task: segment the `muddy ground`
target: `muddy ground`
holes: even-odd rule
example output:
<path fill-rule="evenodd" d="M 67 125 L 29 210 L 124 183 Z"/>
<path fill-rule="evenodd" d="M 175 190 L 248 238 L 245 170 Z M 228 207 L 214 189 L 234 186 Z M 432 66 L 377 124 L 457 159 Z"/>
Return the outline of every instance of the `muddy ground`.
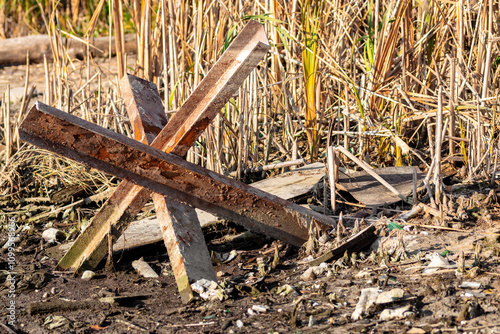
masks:
<path fill-rule="evenodd" d="M 461 184 L 462 180 L 450 176 L 446 193 L 450 201 L 442 217 L 435 217 L 425 212 L 405 221 L 397 221 L 397 214 L 410 210 L 412 206 L 399 204 L 376 210 L 344 206 L 340 207 L 346 216 L 340 234 L 330 231 L 299 249 L 247 232 L 230 222 L 221 222 L 204 227 L 206 241 L 211 251 L 219 285 L 213 301 L 197 297 L 188 305 L 181 303 L 164 245 L 159 243 L 114 256 L 113 266 L 100 265 L 92 279 L 84 280 L 69 273 L 56 271 L 57 260 L 48 255 L 53 245 L 42 238 L 42 232 L 52 226 L 64 232 L 62 244 L 75 238 L 75 223 L 63 214 L 26 224 L 25 208 L 32 203 L 12 199 L 0 200 L 1 219 L 0 246 L 8 241 L 9 223 L 14 222 L 15 245 L 13 249 L 2 248 L 0 257 L 1 333 L 298 333 L 346 333 L 350 332 L 391 333 L 438 333 L 443 332 L 500 333 L 500 256 L 500 210 L 496 194 L 500 191 L 499 183 Z M 378 239 L 371 247 L 314 267 L 308 262 L 340 244 L 357 230 L 365 228 L 369 224 L 375 224 Z M 9 81 L 12 88 L 23 86 L 25 66 L 0 68 L 0 91 L 4 91 Z M 131 262 L 142 257 L 159 274 L 159 278 L 143 278 L 131 267 Z M 383 292 L 389 293 L 389 298 L 355 313 L 363 289 L 372 294 L 373 301 Z M 90 218 L 102 203 L 83 202 L 78 213 Z M 34 65 L 38 75 L 32 73 L 32 80 L 43 87 L 43 66 Z M 432 263 L 433 271 L 428 266 L 438 254 L 447 261 L 448 265 Z M 301 204 L 319 204 L 314 197 L 300 199 Z M 391 318 L 386 316 L 389 310 L 398 310 L 402 313 Z M 365 218 L 358 227 L 350 217 Z M 421 201 L 429 203 L 423 195 Z"/>

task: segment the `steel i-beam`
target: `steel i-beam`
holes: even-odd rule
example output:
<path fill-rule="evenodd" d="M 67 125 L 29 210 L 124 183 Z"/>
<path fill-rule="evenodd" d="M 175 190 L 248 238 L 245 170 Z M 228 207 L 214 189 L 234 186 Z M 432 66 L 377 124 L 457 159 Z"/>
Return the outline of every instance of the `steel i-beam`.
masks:
<path fill-rule="evenodd" d="M 297 246 L 301 245 L 309 238 L 307 232 L 336 225 L 333 219 L 214 172 L 188 162 L 178 156 L 166 153 L 122 135 L 38 102 L 30 111 L 19 128 L 20 138 L 35 145 L 124 179 L 128 180 L 178 201 L 185 203 L 241 224 L 249 229 Z"/>
<path fill-rule="evenodd" d="M 250 21 L 235 39 L 217 62 L 174 116 L 156 137 L 157 133 L 146 135 L 153 139 L 155 147 L 183 157 L 199 135 L 207 126 L 258 63 L 268 51 L 269 45 L 263 26 L 255 21 Z M 111 235 L 112 242 L 116 241 L 128 225 L 136 216 L 149 198 L 150 191 L 127 181 L 123 181 L 108 200 L 98 212 L 89 225 L 80 235 L 58 264 L 58 269 L 73 269 L 77 272 L 87 269 L 92 269 L 96 267 L 106 254 L 108 249 L 108 235 Z M 139 125 L 149 129 L 151 125 L 159 115 L 150 115 L 151 122 L 138 119 L 132 119 L 134 130 Z"/>

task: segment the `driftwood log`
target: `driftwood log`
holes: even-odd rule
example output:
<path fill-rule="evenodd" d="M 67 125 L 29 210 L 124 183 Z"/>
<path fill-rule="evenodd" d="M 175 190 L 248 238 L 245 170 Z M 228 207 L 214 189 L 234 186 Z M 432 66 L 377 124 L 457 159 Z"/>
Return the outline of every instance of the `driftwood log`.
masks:
<path fill-rule="evenodd" d="M 26 64 L 26 53 L 29 52 L 30 63 L 42 63 L 44 54 L 49 62 L 53 59 L 49 36 L 47 35 L 32 35 L 29 36 L 0 40 L 0 65 L 7 65 Z M 68 55 L 72 58 L 82 59 L 86 56 L 87 48 L 86 44 L 72 38 L 63 38 L 63 45 L 65 45 Z M 90 52 L 95 57 L 105 57 L 109 56 L 110 37 L 100 37 L 90 41 Z M 127 34 L 125 37 L 125 53 L 131 53 L 136 51 L 136 39 L 135 34 Z M 111 51 L 112 55 L 116 54 L 114 37 L 111 37 Z"/>

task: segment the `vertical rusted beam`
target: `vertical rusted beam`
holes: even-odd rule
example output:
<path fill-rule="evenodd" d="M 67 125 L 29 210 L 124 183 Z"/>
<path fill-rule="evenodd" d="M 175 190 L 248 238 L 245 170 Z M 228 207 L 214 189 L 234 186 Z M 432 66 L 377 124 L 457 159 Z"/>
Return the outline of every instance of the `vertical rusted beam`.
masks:
<path fill-rule="evenodd" d="M 251 20 L 235 39 L 219 60 L 207 74 L 195 90 L 155 140 L 155 145 L 167 151 L 181 156 L 185 155 L 188 149 L 220 110 L 252 70 L 268 51 L 269 45 L 263 26 Z M 78 272 L 87 269 L 94 269 L 107 253 L 108 234 L 112 235 L 113 243 L 135 217 L 149 197 L 150 190 L 134 185 L 127 181 L 123 181 L 95 216 L 88 228 L 83 231 L 72 246 L 58 264 L 59 269 L 73 269 Z M 174 143 L 183 143 L 179 147 Z"/>
<path fill-rule="evenodd" d="M 217 280 L 212 264 L 210 255 L 206 246 L 200 223 L 194 208 L 183 203 L 173 201 L 157 193 L 153 193 L 152 196 L 165 244 L 181 298 L 185 302 L 189 302 L 194 296 L 189 284 L 200 279 Z M 120 88 L 133 129 L 135 139 L 149 145 L 167 123 L 167 118 L 164 112 L 163 106 L 155 84 L 131 75 L 127 75 L 120 80 Z"/>
<path fill-rule="evenodd" d="M 252 230 L 300 247 L 309 238 L 309 231 L 335 226 L 335 220 L 237 181 L 188 162 L 178 156 L 164 152 L 51 107 L 38 102 L 30 111 L 21 125 L 19 131 L 21 139 L 92 167 L 133 182 L 178 201 L 183 202 L 216 215 L 230 219 Z"/>

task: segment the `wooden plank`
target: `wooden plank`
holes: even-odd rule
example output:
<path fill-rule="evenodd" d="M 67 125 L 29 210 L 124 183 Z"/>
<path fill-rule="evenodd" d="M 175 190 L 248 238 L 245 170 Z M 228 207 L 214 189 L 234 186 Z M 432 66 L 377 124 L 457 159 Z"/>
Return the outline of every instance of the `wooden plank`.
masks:
<path fill-rule="evenodd" d="M 347 191 L 358 201 L 368 206 L 381 206 L 396 203 L 402 199 L 390 191 L 378 181 L 364 171 L 355 172 L 349 171 L 346 173 L 339 171 L 339 178 L 338 183 L 339 189 Z M 410 195 L 413 187 L 413 172 L 416 168 L 417 172 L 418 186 L 420 185 L 425 175 L 416 167 L 390 167 L 373 169 L 373 171 L 396 189 L 404 196 Z"/>
<path fill-rule="evenodd" d="M 351 153 L 348 150 L 341 146 L 337 146 L 337 150 L 341 152 L 348 157 L 360 167 L 368 174 L 374 178 L 394 194 L 398 196 L 402 200 L 406 202 L 406 198 L 396 189 L 389 183 L 387 182 L 376 173 L 373 170 L 373 168 L 364 162 L 360 160 Z"/>
<path fill-rule="evenodd" d="M 252 183 L 251 186 L 284 199 L 291 199 L 295 197 L 303 195 L 311 191 L 314 186 L 318 183 L 325 174 L 325 166 L 323 163 L 317 162 L 294 170 L 280 175 Z"/>
<path fill-rule="evenodd" d="M 180 201 L 239 223 L 254 231 L 259 232 L 291 244 L 299 246 L 308 240 L 309 232 L 335 225 L 335 220 L 279 198 L 237 181 L 190 163 L 177 156 L 169 154 L 116 133 L 41 103 L 37 103 L 30 111 L 21 125 L 19 131 L 21 139 L 92 167 L 136 183 L 175 200 Z"/>
<path fill-rule="evenodd" d="M 193 93 L 153 141 L 154 146 L 171 153 L 184 156 L 189 148 L 211 121 L 252 70 L 267 52 L 269 45 L 263 26 L 251 20 L 205 77 Z M 77 271 L 95 268 L 104 257 L 107 252 L 108 234 L 112 235 L 112 241 L 116 240 L 149 198 L 150 191 L 124 180 L 94 218 L 89 226 L 77 239 L 74 246 L 61 260 L 58 265 L 59 269 L 73 269 Z"/>

